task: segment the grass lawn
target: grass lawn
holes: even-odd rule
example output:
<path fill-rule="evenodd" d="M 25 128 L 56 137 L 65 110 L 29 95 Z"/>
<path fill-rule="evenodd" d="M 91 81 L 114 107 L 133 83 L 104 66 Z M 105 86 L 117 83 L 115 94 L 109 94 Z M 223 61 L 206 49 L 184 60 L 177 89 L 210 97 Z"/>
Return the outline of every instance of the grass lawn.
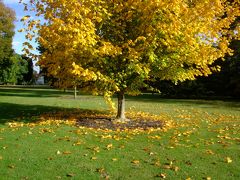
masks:
<path fill-rule="evenodd" d="M 212 179 L 221 180 L 240 179 L 240 102 L 213 100 L 184 100 L 162 99 L 155 95 L 144 95 L 136 97 L 127 97 L 127 110 L 133 112 L 146 112 L 157 115 L 170 123 L 168 129 L 156 130 L 127 130 L 123 131 L 95 130 L 76 126 L 71 123 L 71 119 L 65 123 L 61 121 L 54 122 L 48 119 L 44 122 L 37 122 L 45 114 L 81 113 L 85 110 L 94 110 L 106 112 L 108 107 L 101 96 L 80 95 L 75 101 L 72 93 L 49 89 L 6 88 L 0 87 L 0 179 L 109 179 L 199 179 Z"/>

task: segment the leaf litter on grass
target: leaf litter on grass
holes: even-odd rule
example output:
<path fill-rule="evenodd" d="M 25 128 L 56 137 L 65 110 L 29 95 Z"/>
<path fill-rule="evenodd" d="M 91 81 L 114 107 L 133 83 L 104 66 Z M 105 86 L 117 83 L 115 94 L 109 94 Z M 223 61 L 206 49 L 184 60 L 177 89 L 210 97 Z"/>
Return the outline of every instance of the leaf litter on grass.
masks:
<path fill-rule="evenodd" d="M 109 125 L 103 126 L 103 120 L 110 122 L 112 117 L 111 114 L 96 113 L 90 114 L 90 118 L 88 118 L 89 112 L 81 114 L 74 112 L 73 113 L 59 112 L 55 114 L 43 114 L 36 123 L 8 122 L 8 128 L 17 130 L 20 128 L 27 127 L 31 128 L 26 135 L 34 135 L 33 129 L 38 128 L 39 134 L 50 133 L 54 133 L 54 127 L 59 127 L 63 125 L 73 126 L 78 129 L 70 132 L 80 136 L 93 135 L 99 138 L 101 143 L 106 141 L 105 147 L 93 146 L 95 147 L 90 148 L 93 153 L 88 157 L 92 160 L 98 161 L 98 157 L 93 155 L 100 152 L 100 148 L 103 151 L 108 151 L 116 148 L 121 149 L 125 149 L 125 144 L 115 147 L 113 141 L 121 141 L 121 142 L 133 140 L 135 136 L 139 136 L 143 135 L 146 136 L 150 143 L 158 143 L 167 139 L 169 149 L 174 149 L 180 147 L 189 148 L 201 146 L 205 147 L 204 153 L 208 155 L 218 155 L 218 152 L 209 148 L 215 144 L 219 144 L 231 146 L 231 143 L 239 143 L 240 141 L 238 134 L 240 127 L 239 116 L 205 113 L 198 111 L 188 112 L 179 110 L 179 114 L 172 117 L 168 115 L 159 116 L 155 115 L 151 115 L 144 113 L 129 113 L 128 116 L 132 116 L 139 126 L 139 120 L 145 119 L 139 127 L 133 127 L 131 123 L 128 128 L 125 123 L 124 126 L 117 126 Z M 150 163 L 164 171 L 157 175 L 157 176 L 165 179 L 168 175 L 167 171 L 172 171 L 176 173 L 180 172 L 184 167 L 170 163 L 165 163 L 161 164 L 159 160 Z M 78 146 L 85 143 L 81 141 L 74 139 L 74 141 L 70 138 L 66 136 L 62 140 L 70 141 L 72 146 Z M 192 139 L 192 137 L 198 137 L 204 127 L 213 136 L 199 137 L 197 141 Z M 225 156 L 221 158 L 228 164 L 229 164 L 235 161 L 229 156 Z M 142 159 L 134 159 L 129 161 L 131 164 L 139 166 Z M 57 155 L 63 154 L 68 155 L 73 153 L 70 151 L 62 151 L 56 150 Z M 87 121 L 91 121 L 91 127 L 86 123 L 79 123 L 81 118 Z M 119 157 L 113 157 L 109 160 L 118 162 Z M 184 165 L 192 166 L 192 161 L 186 161 Z M 157 154 L 149 150 L 148 153 L 151 157 Z M 152 123 L 147 124 L 147 120 Z M 100 119 L 101 123 L 96 122 Z M 94 126 L 92 121 L 95 121 Z M 164 146 L 167 146 L 166 142 Z M 110 175 L 106 175 L 107 178 Z"/>

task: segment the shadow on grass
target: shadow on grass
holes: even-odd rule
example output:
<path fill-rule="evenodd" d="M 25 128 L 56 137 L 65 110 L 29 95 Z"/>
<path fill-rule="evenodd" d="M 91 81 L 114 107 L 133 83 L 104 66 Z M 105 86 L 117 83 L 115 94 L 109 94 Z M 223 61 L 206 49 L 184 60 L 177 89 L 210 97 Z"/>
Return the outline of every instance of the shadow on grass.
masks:
<path fill-rule="evenodd" d="M 0 96 L 9 96 L 26 97 L 59 97 L 63 95 L 72 95 L 72 92 L 64 92 L 59 90 L 49 89 L 35 89 L 13 88 L 0 88 Z"/>
<path fill-rule="evenodd" d="M 0 124 L 4 124 L 8 122 L 16 121 L 20 121 L 26 123 L 34 122 L 37 121 L 36 115 L 37 116 L 38 116 L 43 113 L 50 112 L 59 111 L 64 109 L 62 108 L 54 107 L 38 105 L 33 106 L 31 105 L 27 105 L 8 103 L 0 103 Z"/>
<path fill-rule="evenodd" d="M 39 117 L 43 114 L 48 113 L 54 117 L 55 117 L 56 114 L 60 112 L 63 116 L 60 117 L 67 120 L 69 116 L 73 114 L 80 114 L 80 113 L 92 115 L 93 114 L 106 114 L 110 113 L 107 111 L 93 110 L 87 109 L 67 108 L 53 107 L 49 106 L 37 105 L 31 106 L 33 105 L 27 105 L 8 103 L 0 103 L 0 124 L 4 124 L 6 123 L 16 121 L 14 122 L 33 123 L 39 121 Z"/>

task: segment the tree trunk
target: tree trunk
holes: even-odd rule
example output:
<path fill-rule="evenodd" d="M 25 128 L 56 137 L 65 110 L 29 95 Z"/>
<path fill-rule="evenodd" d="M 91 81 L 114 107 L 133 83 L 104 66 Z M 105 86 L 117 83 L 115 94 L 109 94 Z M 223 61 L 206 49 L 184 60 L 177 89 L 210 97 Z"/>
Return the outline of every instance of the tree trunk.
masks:
<path fill-rule="evenodd" d="M 74 99 L 78 98 L 77 97 L 77 88 L 78 87 L 74 86 Z"/>
<path fill-rule="evenodd" d="M 123 92 L 119 92 L 118 95 L 118 106 L 117 117 L 115 118 L 122 120 L 122 121 L 126 120 L 125 113 L 125 97 Z"/>

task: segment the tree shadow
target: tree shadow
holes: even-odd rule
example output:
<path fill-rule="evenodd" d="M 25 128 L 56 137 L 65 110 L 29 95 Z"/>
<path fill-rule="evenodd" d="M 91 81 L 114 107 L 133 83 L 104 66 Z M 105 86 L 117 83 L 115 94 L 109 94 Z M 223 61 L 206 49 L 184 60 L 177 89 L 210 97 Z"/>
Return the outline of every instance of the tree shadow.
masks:
<path fill-rule="evenodd" d="M 14 88 L 0 88 L 0 96 L 9 96 L 26 97 L 59 97 L 63 95 L 72 95 L 72 92 L 64 92 L 59 90 L 49 89 L 28 89 L 20 88 L 22 89 Z"/>
<path fill-rule="evenodd" d="M 17 121 L 23 122 L 26 123 L 36 122 L 38 120 L 36 117 L 43 113 L 63 110 L 62 108 L 46 106 L 38 105 L 33 105 L 35 106 L 30 105 L 26 105 L 10 103 L 0 103 L 0 124 L 4 124 L 8 122 Z"/>
<path fill-rule="evenodd" d="M 76 108 L 64 108 L 51 106 L 37 105 L 27 105 L 23 104 L 5 103 L 1 103 L 0 101 L 0 124 L 4 124 L 10 122 L 15 122 L 32 123 L 36 122 L 40 120 L 40 116 L 47 113 L 50 117 L 58 117 L 62 119 L 62 120 L 66 120 L 73 115 L 77 116 L 82 113 L 83 114 L 87 116 L 90 116 L 96 114 L 109 114 L 109 112 L 108 111 L 98 110 L 82 109 Z"/>

